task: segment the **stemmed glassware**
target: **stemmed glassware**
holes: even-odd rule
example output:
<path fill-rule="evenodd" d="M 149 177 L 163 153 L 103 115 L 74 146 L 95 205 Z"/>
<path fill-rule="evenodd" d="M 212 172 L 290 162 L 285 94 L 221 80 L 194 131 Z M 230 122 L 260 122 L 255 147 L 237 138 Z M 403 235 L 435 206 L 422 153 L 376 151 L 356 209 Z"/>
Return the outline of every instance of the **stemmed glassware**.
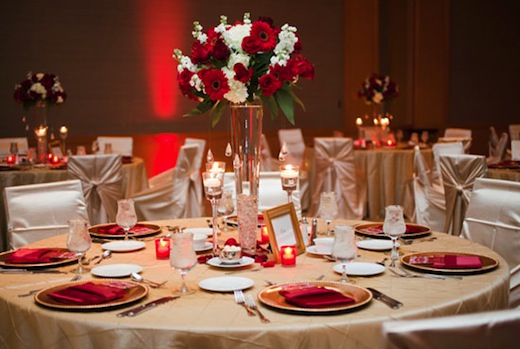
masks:
<path fill-rule="evenodd" d="M 330 237 L 331 233 L 330 226 L 332 219 L 336 218 L 338 214 L 338 208 L 335 196 L 335 193 L 331 191 L 332 192 L 322 192 L 320 198 L 320 203 L 318 213 L 320 218 L 325 219 L 327 224 L 327 228 L 326 235 Z"/>
<path fill-rule="evenodd" d="M 18 164 L 18 156 L 19 150 L 18 143 L 16 142 L 10 142 L 10 150 L 9 148 L 10 153 L 14 156 L 14 163 L 17 164 Z"/>
<path fill-rule="evenodd" d="M 118 201 L 118 209 L 116 217 L 116 221 L 117 225 L 121 227 L 125 231 L 125 236 L 124 240 L 128 240 L 129 230 L 136 225 L 137 221 L 137 217 L 134 206 L 134 201 L 131 199 L 123 199 Z"/>
<path fill-rule="evenodd" d="M 205 172 L 202 174 L 203 178 L 203 183 L 205 194 L 206 199 L 211 202 L 212 208 L 212 219 L 213 241 L 213 255 L 218 256 L 219 254 L 217 241 L 218 227 L 218 210 L 219 200 L 221 199 L 223 190 L 222 187 L 223 186 L 224 172 L 222 171 L 215 171 L 211 172 Z"/>
<path fill-rule="evenodd" d="M 390 205 L 385 208 L 385 218 L 383 226 L 383 230 L 385 235 L 389 236 L 392 240 L 391 267 L 395 267 L 395 261 L 399 259 L 399 256 L 397 242 L 398 238 L 403 235 L 406 231 L 406 225 L 404 219 L 403 212 L 403 208 L 399 205 Z"/>
<path fill-rule="evenodd" d="M 228 216 L 234 212 L 235 208 L 235 207 L 231 191 L 223 191 L 222 197 L 219 201 L 218 208 L 217 207 L 218 212 L 223 218 L 223 231 L 228 231 L 229 229 L 228 225 L 227 224 L 227 220 Z"/>
<path fill-rule="evenodd" d="M 87 220 L 83 219 L 73 219 L 68 221 L 69 231 L 67 241 L 67 247 L 71 252 L 75 252 L 78 256 L 78 266 L 73 272 L 77 274 L 82 274 L 89 270 L 83 266 L 82 261 L 86 251 L 90 249 L 92 243 L 90 235 L 88 231 L 88 224 Z"/>
<path fill-rule="evenodd" d="M 170 265 L 174 268 L 179 270 L 182 280 L 181 288 L 174 290 L 174 294 L 181 296 L 192 294 L 196 292 L 195 290 L 187 287 L 186 280 L 187 273 L 196 265 L 197 261 L 196 253 L 193 248 L 193 233 L 182 233 L 172 234 L 172 246 L 170 252 Z"/>
<path fill-rule="evenodd" d="M 280 175 L 281 179 L 282 189 L 287 192 L 288 196 L 288 202 L 292 202 L 292 192 L 297 189 L 298 180 L 299 176 L 299 166 L 296 166 L 288 164 L 280 166 Z"/>
<path fill-rule="evenodd" d="M 341 263 L 342 269 L 342 276 L 340 280 L 342 282 L 349 282 L 346 271 L 346 264 L 356 258 L 357 254 L 357 248 L 355 242 L 355 237 L 354 230 L 351 226 L 343 225 L 336 225 L 334 231 L 334 240 L 332 248 L 332 256 Z"/>

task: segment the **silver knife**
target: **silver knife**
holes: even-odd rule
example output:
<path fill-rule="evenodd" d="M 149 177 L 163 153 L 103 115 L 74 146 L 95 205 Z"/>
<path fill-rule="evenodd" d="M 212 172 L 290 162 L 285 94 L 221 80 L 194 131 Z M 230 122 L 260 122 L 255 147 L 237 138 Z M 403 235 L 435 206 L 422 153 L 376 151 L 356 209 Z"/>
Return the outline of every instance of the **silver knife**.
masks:
<path fill-rule="evenodd" d="M 158 306 L 159 305 L 166 303 L 175 299 L 179 298 L 179 296 L 167 296 L 169 297 L 164 297 L 138 306 L 117 314 L 117 317 L 122 317 L 126 316 L 131 317 L 139 315 L 141 313 L 154 308 Z"/>
<path fill-rule="evenodd" d="M 369 287 L 367 289 L 372 293 L 375 299 L 380 301 L 384 303 L 393 309 L 397 309 L 404 305 L 403 304 L 403 303 L 397 300 L 386 295 L 379 291 Z"/>
<path fill-rule="evenodd" d="M 30 273 L 35 274 L 40 273 L 61 274 L 66 273 L 66 272 L 54 269 L 26 269 L 14 268 L 12 269 L 0 269 L 0 273 Z"/>

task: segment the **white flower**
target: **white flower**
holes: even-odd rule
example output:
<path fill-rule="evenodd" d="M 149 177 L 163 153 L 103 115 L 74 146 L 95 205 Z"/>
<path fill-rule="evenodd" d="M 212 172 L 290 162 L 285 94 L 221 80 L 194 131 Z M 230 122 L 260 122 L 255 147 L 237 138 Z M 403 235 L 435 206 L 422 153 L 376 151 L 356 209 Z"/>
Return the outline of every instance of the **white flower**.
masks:
<path fill-rule="evenodd" d="M 33 91 L 40 95 L 41 95 L 41 99 L 45 99 L 46 97 L 46 92 L 47 92 L 45 88 L 41 83 L 37 82 L 38 83 L 35 83 L 31 86 L 30 91 Z M 43 75 L 42 73 L 40 78 L 39 76 L 38 78 L 40 81 L 42 77 L 43 79 Z"/>
<path fill-rule="evenodd" d="M 372 99 L 374 103 L 378 103 L 379 104 L 384 99 L 383 94 L 379 92 L 375 92 L 375 93 Z"/>
<path fill-rule="evenodd" d="M 239 24 L 231 27 L 222 33 L 225 43 L 230 49 L 239 52 L 243 52 L 241 46 L 244 38 L 250 35 L 251 28 L 251 24 Z"/>
<path fill-rule="evenodd" d="M 249 67 L 250 60 L 250 56 L 242 53 L 232 53 L 229 58 L 228 64 L 228 68 L 233 69 L 234 65 L 238 63 L 242 63 L 246 68 Z"/>
<path fill-rule="evenodd" d="M 203 90 L 203 85 L 202 81 L 198 75 L 196 74 L 195 74 L 191 77 L 190 82 L 190 86 L 194 87 L 199 92 Z"/>
<path fill-rule="evenodd" d="M 226 76 L 228 80 L 228 84 L 231 90 L 223 96 L 232 103 L 241 103 L 245 102 L 248 96 L 247 88 L 245 84 L 239 81 L 234 79 L 235 74 L 234 71 L 228 68 L 224 67 L 222 70 Z"/>

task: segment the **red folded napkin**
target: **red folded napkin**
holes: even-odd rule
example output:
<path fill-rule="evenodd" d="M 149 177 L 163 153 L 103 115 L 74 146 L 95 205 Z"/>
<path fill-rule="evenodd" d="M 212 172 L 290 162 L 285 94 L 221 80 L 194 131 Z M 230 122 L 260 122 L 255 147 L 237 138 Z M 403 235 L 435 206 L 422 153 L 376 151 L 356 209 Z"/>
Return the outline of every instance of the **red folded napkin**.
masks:
<path fill-rule="evenodd" d="M 102 226 L 97 228 L 98 232 L 102 234 L 115 235 L 124 235 L 124 230 L 120 227 L 119 226 L 114 224 L 115 225 L 110 225 Z M 143 224 L 137 224 L 128 231 L 131 233 L 136 234 L 141 233 L 145 233 L 150 231 L 152 230 L 145 225 Z"/>
<path fill-rule="evenodd" d="M 410 264 L 417 265 L 426 265 L 430 266 L 434 268 L 449 269 L 473 269 L 482 267 L 482 262 L 479 256 L 464 255 L 448 254 L 446 255 L 418 256 L 411 256 L 409 260 Z"/>
<path fill-rule="evenodd" d="M 337 306 L 356 302 L 355 299 L 345 296 L 337 291 L 321 287 L 306 287 L 302 289 L 283 290 L 279 292 L 286 300 L 288 303 L 305 308 L 323 308 Z"/>
<path fill-rule="evenodd" d="M 100 284 L 95 284 L 91 282 L 81 284 L 76 285 L 54 292 L 48 294 L 48 296 L 60 302 L 67 304 L 88 305 L 101 304 L 116 299 L 122 298 L 126 295 L 123 289 Z"/>
<path fill-rule="evenodd" d="M 5 262 L 13 264 L 24 264 L 45 263 L 49 263 L 71 258 L 75 256 L 75 254 L 71 252 L 64 252 L 63 250 L 44 248 L 20 248 L 5 258 Z"/>

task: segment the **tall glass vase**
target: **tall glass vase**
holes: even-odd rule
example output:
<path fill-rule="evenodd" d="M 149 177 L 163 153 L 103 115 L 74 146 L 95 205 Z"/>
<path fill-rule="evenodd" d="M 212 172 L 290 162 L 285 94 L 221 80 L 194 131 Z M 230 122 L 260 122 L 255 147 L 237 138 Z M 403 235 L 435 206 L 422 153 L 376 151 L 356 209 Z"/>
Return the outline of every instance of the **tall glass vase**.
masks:
<path fill-rule="evenodd" d="M 233 152 L 233 164 L 235 176 L 237 199 L 237 210 L 238 222 L 239 242 L 243 252 L 251 255 L 255 254 L 256 250 L 258 215 L 258 194 L 260 162 L 260 141 L 262 130 L 263 109 L 262 104 L 259 102 L 231 105 L 231 116 L 230 121 L 231 141 Z"/>
<path fill-rule="evenodd" d="M 34 131 L 37 143 L 38 162 L 42 164 L 47 161 L 48 145 L 48 138 L 47 113 L 47 109 L 45 103 L 39 103 L 34 106 L 34 111 L 35 127 Z"/>

